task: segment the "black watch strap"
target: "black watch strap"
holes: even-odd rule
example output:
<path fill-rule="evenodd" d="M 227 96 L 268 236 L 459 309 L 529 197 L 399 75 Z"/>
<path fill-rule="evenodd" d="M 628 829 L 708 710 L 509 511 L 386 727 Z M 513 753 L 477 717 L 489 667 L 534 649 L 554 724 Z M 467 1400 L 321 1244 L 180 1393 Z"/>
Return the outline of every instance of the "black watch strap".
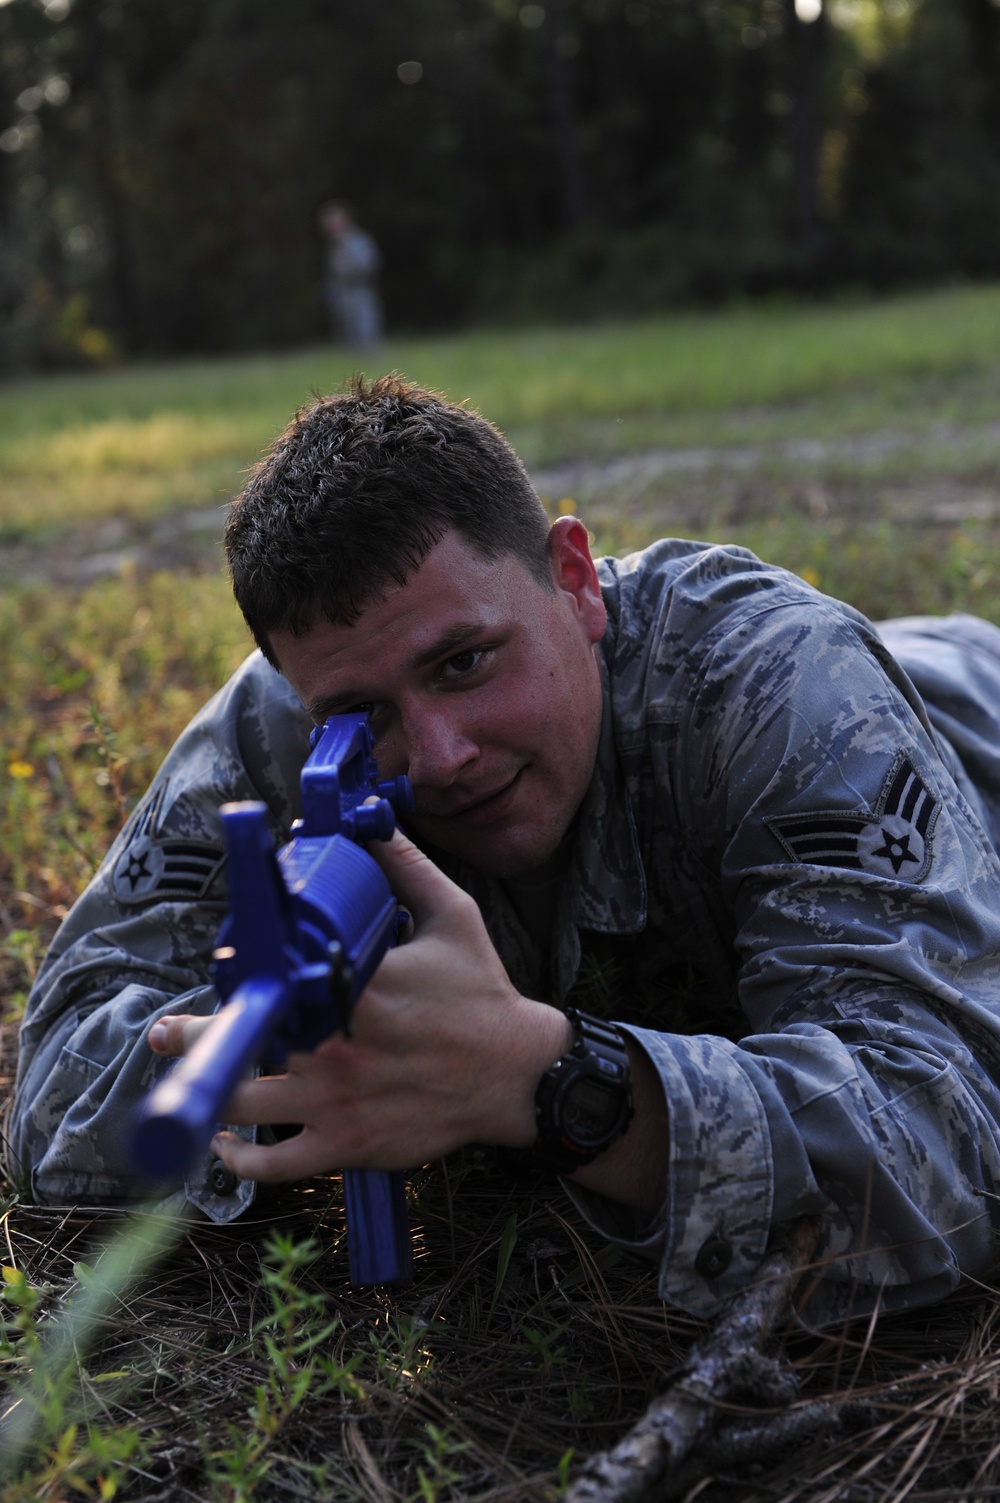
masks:
<path fill-rule="evenodd" d="M 506 1171 L 519 1179 L 539 1175 L 563 1176 L 592 1162 L 626 1132 L 633 1113 L 630 1065 L 623 1038 L 616 1026 L 571 1008 L 566 1013 L 577 1034 L 572 1047 L 543 1074 L 536 1091 L 535 1104 L 538 1138 L 530 1149 L 500 1150 L 500 1162 Z"/>

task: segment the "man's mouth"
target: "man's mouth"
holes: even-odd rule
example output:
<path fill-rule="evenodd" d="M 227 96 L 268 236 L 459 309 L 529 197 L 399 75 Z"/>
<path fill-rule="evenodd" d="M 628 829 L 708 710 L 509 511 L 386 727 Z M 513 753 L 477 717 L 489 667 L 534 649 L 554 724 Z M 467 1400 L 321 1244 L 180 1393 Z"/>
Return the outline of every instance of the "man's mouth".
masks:
<path fill-rule="evenodd" d="M 524 770 L 522 767 L 508 782 L 492 792 L 449 806 L 440 807 L 426 811 L 432 818 L 456 822 L 475 828 L 488 825 L 504 817 L 513 803 L 519 789 Z M 422 812 L 418 798 L 418 815 Z"/>

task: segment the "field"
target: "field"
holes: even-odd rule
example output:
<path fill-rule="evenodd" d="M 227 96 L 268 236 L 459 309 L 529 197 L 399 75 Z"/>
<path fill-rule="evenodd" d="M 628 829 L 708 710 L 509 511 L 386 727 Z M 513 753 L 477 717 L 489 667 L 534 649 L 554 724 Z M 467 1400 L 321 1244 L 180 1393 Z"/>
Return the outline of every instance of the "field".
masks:
<path fill-rule="evenodd" d="M 483 1153 L 415 1174 L 410 1190 L 418 1278 L 396 1296 L 351 1291 L 344 1282 L 343 1216 L 335 1180 L 268 1194 L 256 1220 L 229 1230 L 132 1220 L 132 1237 L 104 1242 L 122 1218 L 81 1207 L 68 1214 L 28 1206 L 12 1173 L 3 1184 L 6 1313 L 0 1366 L 20 1404 L 7 1417 L 0 1503 L 39 1497 L 437 1500 L 558 1498 L 586 1456 L 614 1443 L 663 1387 L 700 1328 L 660 1307 L 649 1272 L 598 1244 L 558 1198 L 511 1196 Z M 664 533 L 744 543 L 874 616 L 965 609 L 1000 620 L 1000 287 L 964 287 L 874 303 L 753 306 L 590 328 L 391 342 L 368 372 L 391 368 L 479 408 L 513 439 L 552 513 L 576 508 L 602 551 L 622 552 Z M 182 725 L 247 652 L 247 636 L 230 602 L 218 544 L 225 501 L 295 408 L 353 373 L 344 353 L 324 348 L 240 361 L 201 361 L 23 380 L 0 388 L 0 989 L 4 1010 L 2 1082 L 12 1080 L 17 1019 L 46 944 Z M 1000 1374 L 991 1344 L 998 1304 L 991 1290 L 965 1292 L 934 1311 L 812 1339 L 793 1331 L 780 1339 L 808 1400 L 822 1399 L 837 1416 L 787 1455 L 759 1445 L 755 1463 L 719 1460 L 684 1476 L 671 1496 L 718 1500 L 917 1500 L 1000 1497 L 1000 1454 L 991 1420 Z"/>

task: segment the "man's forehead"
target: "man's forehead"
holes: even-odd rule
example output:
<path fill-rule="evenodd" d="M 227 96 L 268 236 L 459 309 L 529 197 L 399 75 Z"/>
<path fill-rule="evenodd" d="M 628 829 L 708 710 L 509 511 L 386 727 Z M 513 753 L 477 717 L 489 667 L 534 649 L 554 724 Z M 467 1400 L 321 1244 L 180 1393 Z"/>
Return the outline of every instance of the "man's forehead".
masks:
<path fill-rule="evenodd" d="M 442 544 L 402 583 L 394 582 L 372 597 L 352 623 L 334 622 L 321 615 L 299 636 L 275 631 L 271 643 L 286 675 L 301 694 L 322 693 L 324 703 L 342 687 L 348 696 L 382 673 L 420 669 L 474 644 L 485 633 L 504 630 L 521 619 L 532 583 L 538 587 L 511 556 L 493 562 L 466 551 L 449 550 Z"/>
<path fill-rule="evenodd" d="M 455 609 L 473 619 L 496 609 L 498 605 L 509 606 L 522 599 L 525 589 L 539 586 L 520 558 L 509 552 L 490 558 L 473 549 L 458 533 L 449 532 L 406 572 L 405 578 L 384 580 L 371 590 L 357 618 L 358 623 L 387 616 L 410 615 L 417 619 L 430 621 L 440 613 Z"/>

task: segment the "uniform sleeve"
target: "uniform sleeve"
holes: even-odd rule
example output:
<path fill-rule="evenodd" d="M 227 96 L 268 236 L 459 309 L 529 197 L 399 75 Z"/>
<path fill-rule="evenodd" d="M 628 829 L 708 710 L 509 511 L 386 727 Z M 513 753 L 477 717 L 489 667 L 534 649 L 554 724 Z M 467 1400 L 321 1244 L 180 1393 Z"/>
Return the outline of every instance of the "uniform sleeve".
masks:
<path fill-rule="evenodd" d="M 964 1275 L 982 1275 L 995 1260 L 1000 1178 L 1000 863 L 904 675 L 894 670 L 877 638 L 814 600 L 745 611 L 742 621 L 701 639 L 701 667 L 652 728 L 655 767 L 699 893 L 705 943 L 730 945 L 747 1033 L 740 1041 L 629 1029 L 659 1069 L 670 1113 L 670 1188 L 660 1219 L 646 1230 L 606 1227 L 660 1260 L 663 1297 L 702 1315 L 754 1276 L 774 1225 L 820 1211 L 823 1219 L 822 1268 L 806 1313 L 819 1323 L 873 1307 L 917 1305 L 943 1297 Z M 580 1201 L 593 1219 L 609 1221 L 608 1210 Z"/>
<path fill-rule="evenodd" d="M 146 1041 L 150 1022 L 169 1012 L 209 1013 L 217 1006 L 209 969 L 217 931 L 227 906 L 219 806 L 232 799 L 263 799 L 269 810 L 275 840 L 286 838 L 298 797 L 298 775 L 308 749 L 308 719 L 285 682 L 256 652 L 184 731 L 98 871 L 58 932 L 30 995 L 20 1037 L 18 1069 L 10 1123 L 10 1149 L 15 1174 L 37 1204 L 124 1203 L 153 1192 L 181 1194 L 219 1221 L 239 1213 L 253 1196 L 250 1184 L 225 1185 L 222 1197 L 198 1170 L 186 1186 L 143 1184 L 130 1161 L 129 1138 L 136 1106 L 169 1063 L 151 1052 Z"/>

